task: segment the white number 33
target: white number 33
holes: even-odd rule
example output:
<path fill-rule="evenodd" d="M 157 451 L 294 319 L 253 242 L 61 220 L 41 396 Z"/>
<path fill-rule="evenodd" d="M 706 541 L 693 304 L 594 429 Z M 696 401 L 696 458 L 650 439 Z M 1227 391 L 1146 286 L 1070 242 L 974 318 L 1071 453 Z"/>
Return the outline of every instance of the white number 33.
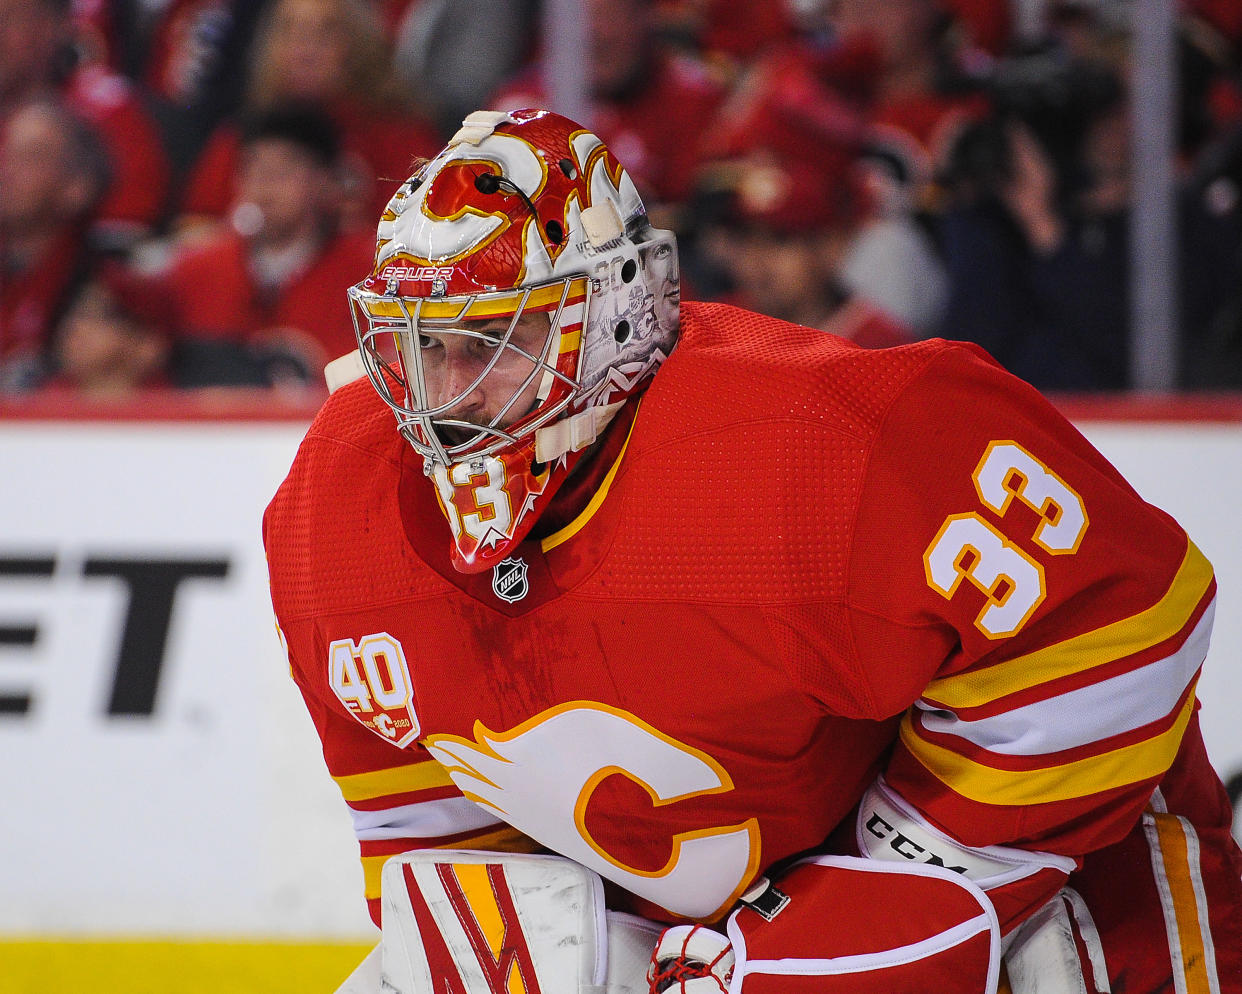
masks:
<path fill-rule="evenodd" d="M 927 584 L 947 599 L 952 598 L 964 579 L 984 593 L 987 603 L 975 620 L 976 627 L 991 639 L 1010 637 L 1022 628 L 1046 596 L 1043 566 L 980 514 L 974 511 L 948 516 L 923 556 Z M 1002 518 L 1015 498 L 1036 512 L 1041 519 L 1030 540 L 1052 556 L 1076 553 L 1089 523 L 1081 497 L 1021 446 L 1011 441 L 990 442 L 972 477 L 981 504 Z"/>

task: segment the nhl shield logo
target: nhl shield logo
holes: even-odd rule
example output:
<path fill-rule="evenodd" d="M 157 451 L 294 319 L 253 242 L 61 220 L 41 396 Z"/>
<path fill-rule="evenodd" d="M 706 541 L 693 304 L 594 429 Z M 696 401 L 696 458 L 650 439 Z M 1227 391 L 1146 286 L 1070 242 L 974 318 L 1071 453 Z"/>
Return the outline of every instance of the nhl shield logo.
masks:
<path fill-rule="evenodd" d="M 527 578 L 528 566 L 524 559 L 515 557 L 510 557 L 503 560 L 493 568 L 492 588 L 497 597 L 509 603 L 513 603 L 525 597 L 530 592 Z"/>

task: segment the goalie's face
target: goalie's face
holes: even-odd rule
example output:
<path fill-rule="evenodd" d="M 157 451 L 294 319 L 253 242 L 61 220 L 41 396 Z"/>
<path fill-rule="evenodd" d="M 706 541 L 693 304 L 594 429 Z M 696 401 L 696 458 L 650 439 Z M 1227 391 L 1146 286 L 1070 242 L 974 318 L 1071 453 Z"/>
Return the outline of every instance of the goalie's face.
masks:
<path fill-rule="evenodd" d="M 552 326 L 548 313 L 526 312 L 516 316 L 446 322 L 422 321 L 417 328 L 417 349 L 403 348 L 403 360 L 407 367 L 416 364 L 420 367 L 422 388 L 430 409 L 436 411 L 435 429 L 446 449 L 470 444 L 480 435 L 476 428 L 504 430 L 536 408 Z"/>

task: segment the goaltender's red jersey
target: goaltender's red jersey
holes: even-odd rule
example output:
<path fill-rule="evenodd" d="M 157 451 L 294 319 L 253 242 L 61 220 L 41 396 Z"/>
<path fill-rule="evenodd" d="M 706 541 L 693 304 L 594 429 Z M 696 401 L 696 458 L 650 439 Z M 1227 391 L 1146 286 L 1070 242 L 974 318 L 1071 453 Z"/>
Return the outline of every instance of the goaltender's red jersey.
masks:
<path fill-rule="evenodd" d="M 1049 897 L 1088 853 L 1183 828 L 1196 836 L 1195 866 L 1173 870 L 1192 906 L 1210 878 L 1197 927 L 1201 947 L 1216 927 L 1238 936 L 1238 856 L 1228 839 L 1228 803 L 1201 750 L 1193 689 L 1205 652 L 1216 588 L 1211 567 L 1173 519 L 1148 504 L 1035 390 L 1007 375 L 976 347 L 933 340 L 876 352 L 724 305 L 684 304 L 681 341 L 629 418 L 612 428 L 593 499 L 549 534 L 528 540 L 492 572 L 468 577 L 450 567 L 448 527 L 416 457 L 367 381 L 338 390 L 318 415 L 264 521 L 274 604 L 293 668 L 356 826 L 372 900 L 384 857 L 416 846 L 545 847 L 595 868 L 646 913 L 715 921 L 761 871 L 854 834 L 852 811 L 878 774 L 931 824 L 968 846 L 1005 845 L 1051 855 L 1047 868 L 990 894 L 1007 928 Z M 1142 890 L 1164 943 L 1160 887 L 1145 856 Z M 506 495 L 479 490 L 478 515 Z"/>

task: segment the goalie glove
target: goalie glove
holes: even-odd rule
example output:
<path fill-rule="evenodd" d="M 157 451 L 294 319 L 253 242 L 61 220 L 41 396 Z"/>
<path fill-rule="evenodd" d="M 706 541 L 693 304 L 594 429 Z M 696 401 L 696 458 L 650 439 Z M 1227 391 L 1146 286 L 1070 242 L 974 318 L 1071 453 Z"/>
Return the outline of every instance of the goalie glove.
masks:
<path fill-rule="evenodd" d="M 722 994 L 727 991 L 732 977 L 735 958 L 732 947 L 727 938 L 701 925 L 683 925 L 665 929 L 653 953 L 647 975 L 649 994 L 660 994 L 669 990 L 675 994 Z"/>
<path fill-rule="evenodd" d="M 489 994 L 499 991 L 523 991 L 527 994 L 645 994 L 645 971 L 662 926 L 631 915 L 606 911 L 600 876 L 581 865 L 559 856 L 447 850 L 418 850 L 387 860 L 382 872 L 381 990 L 386 994 Z"/>
<path fill-rule="evenodd" d="M 1080 895 L 1066 887 L 1007 939 L 999 984 L 995 967 L 997 932 L 987 929 L 989 941 L 984 946 L 983 918 L 994 918 L 981 900 L 982 917 L 970 922 L 971 903 L 957 901 L 951 890 L 941 892 L 950 902 L 927 903 L 933 896 L 917 878 L 886 877 L 870 914 L 851 891 L 848 873 L 865 872 L 866 861 L 822 856 L 809 862 L 821 869 L 812 875 L 802 863 L 780 882 L 793 896 L 768 885 L 741 898 L 748 907 L 733 914 L 727 924 L 728 937 L 700 925 L 672 927 L 663 932 L 648 971 L 649 994 L 785 994 L 803 984 L 808 992 L 891 993 L 935 990 L 940 994 L 1004 991 L 1008 994 L 1107 994 L 1110 988 L 1098 934 Z M 925 939 L 901 945 L 898 938 L 917 938 L 918 904 L 908 906 L 902 920 L 903 935 L 884 934 L 886 911 L 901 910 L 903 899 L 923 903 Z M 928 926 L 945 910 L 955 911 L 960 924 L 952 928 L 953 916 L 938 922 L 948 926 L 936 936 Z M 834 905 L 826 916 L 815 904 L 827 900 Z M 777 920 L 788 903 L 790 918 Z M 982 899 L 967 882 L 964 890 Z"/>
<path fill-rule="evenodd" d="M 817 856 L 797 864 L 773 887 L 752 890 L 726 922 L 727 937 L 700 926 L 679 926 L 666 930 L 654 953 L 648 975 L 650 994 L 865 994 L 995 994 L 999 978 L 1000 936 L 995 911 L 980 889 L 959 875 L 939 867 L 902 866 L 855 857 Z"/>

